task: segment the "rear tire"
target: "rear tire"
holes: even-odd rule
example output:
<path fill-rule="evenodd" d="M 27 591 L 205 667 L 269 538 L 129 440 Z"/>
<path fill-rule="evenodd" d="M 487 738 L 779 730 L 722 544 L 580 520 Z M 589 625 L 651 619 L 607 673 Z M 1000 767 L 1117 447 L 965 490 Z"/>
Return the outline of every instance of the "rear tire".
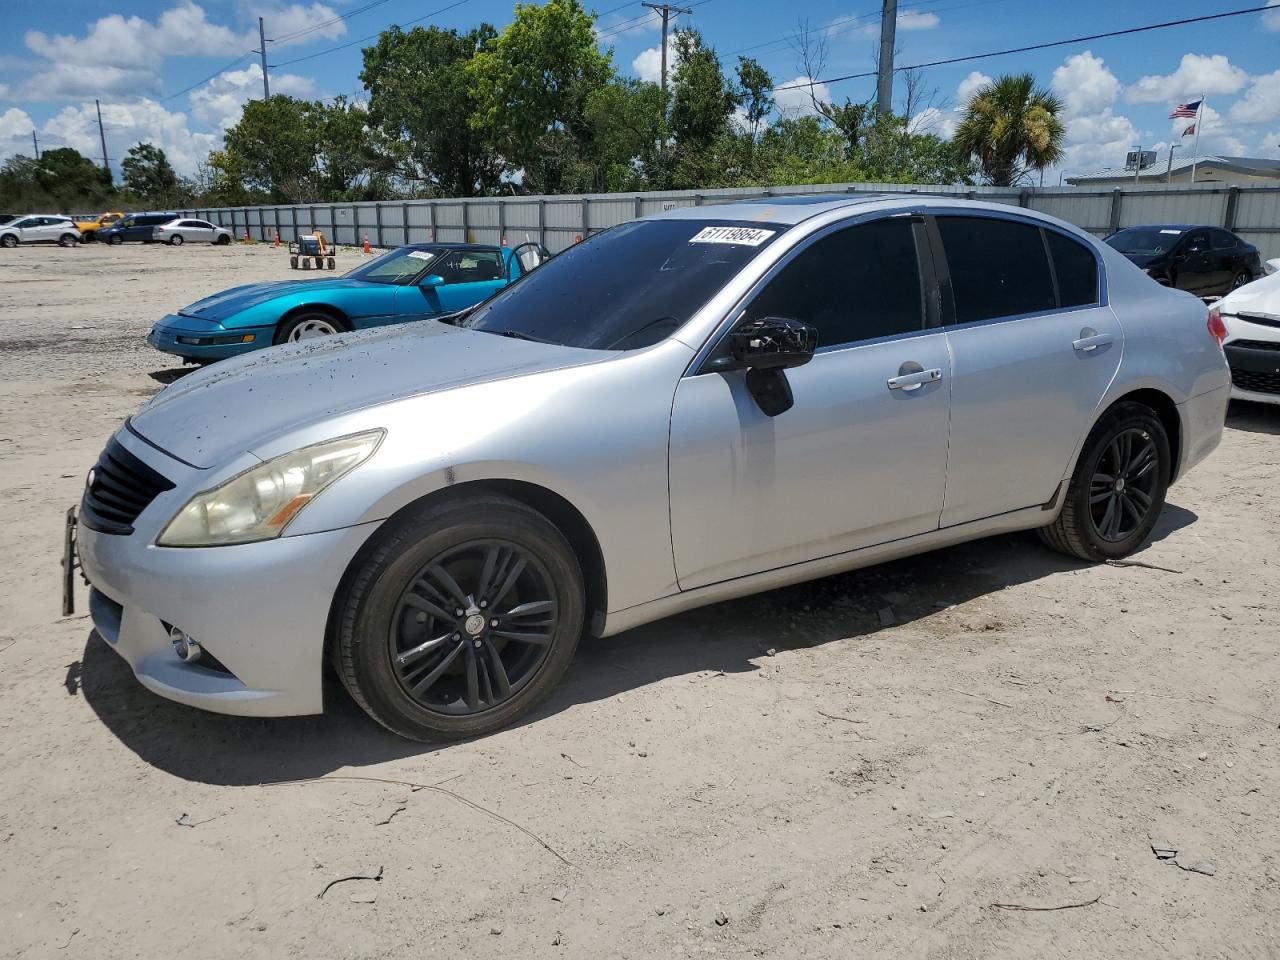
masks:
<path fill-rule="evenodd" d="M 109 245 L 113 246 L 123 244 L 123 238 L 118 235 L 112 235 L 109 239 Z"/>
<path fill-rule="evenodd" d="M 68 248 L 76 246 L 80 241 L 78 234 L 64 233 L 66 234 L 61 235 L 58 242 L 61 246 Z"/>
<path fill-rule="evenodd" d="M 428 506 L 384 526 L 336 600 L 334 667 L 353 698 L 374 719 L 393 732 L 412 740 L 455 740 L 492 733 L 528 713 L 552 691 L 567 670 L 584 626 L 585 595 L 578 560 L 561 532 L 539 512 L 506 497 L 484 495 Z"/>
<path fill-rule="evenodd" d="M 1057 551 L 1088 561 L 1101 562 L 1129 555 L 1145 543 L 1162 511 L 1171 474 L 1171 450 L 1165 427 L 1149 406 L 1126 401 L 1110 408 L 1095 425 L 1086 440 L 1056 522 L 1039 530 L 1042 541 Z"/>
<path fill-rule="evenodd" d="M 184 242 L 184 238 L 180 234 L 176 234 L 170 238 L 169 243 L 172 246 L 176 247 L 181 246 Z"/>
<path fill-rule="evenodd" d="M 1243 271 L 1239 271 L 1233 278 L 1230 285 L 1229 290 L 1233 291 L 1251 282 L 1253 278 L 1250 273 Z"/>

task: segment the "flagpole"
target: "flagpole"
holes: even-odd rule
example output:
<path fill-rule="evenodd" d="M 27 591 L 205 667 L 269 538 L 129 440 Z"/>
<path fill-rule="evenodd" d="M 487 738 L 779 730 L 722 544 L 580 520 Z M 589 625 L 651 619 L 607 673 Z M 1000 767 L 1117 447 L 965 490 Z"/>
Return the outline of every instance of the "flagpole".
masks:
<path fill-rule="evenodd" d="M 1195 139 L 1193 149 L 1193 163 L 1191 173 L 1191 183 L 1195 184 L 1196 167 L 1198 162 L 1199 150 L 1199 142 L 1202 124 L 1201 118 L 1205 105 L 1206 100 L 1203 94 L 1200 103 L 1197 108 L 1195 132 Z"/>

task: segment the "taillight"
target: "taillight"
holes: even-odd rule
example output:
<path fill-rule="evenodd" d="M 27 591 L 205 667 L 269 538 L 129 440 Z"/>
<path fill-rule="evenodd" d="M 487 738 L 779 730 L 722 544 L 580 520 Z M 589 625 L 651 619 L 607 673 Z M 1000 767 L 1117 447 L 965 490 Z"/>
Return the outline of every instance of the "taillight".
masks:
<path fill-rule="evenodd" d="M 154 232 L 158 233 L 162 233 L 166 231 L 164 227 L 156 227 L 155 229 L 154 227 Z"/>
<path fill-rule="evenodd" d="M 1228 334 L 1226 327 L 1217 308 L 1211 308 L 1208 313 L 1207 327 L 1209 332 L 1216 342 L 1221 347 Z"/>

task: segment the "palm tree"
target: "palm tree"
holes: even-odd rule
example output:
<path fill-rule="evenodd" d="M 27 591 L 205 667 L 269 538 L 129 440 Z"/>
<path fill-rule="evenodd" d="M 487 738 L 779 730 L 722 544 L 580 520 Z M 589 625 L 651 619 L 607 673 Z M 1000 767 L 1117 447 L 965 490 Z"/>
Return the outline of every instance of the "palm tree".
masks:
<path fill-rule="evenodd" d="M 965 108 L 965 114 L 953 138 L 954 145 L 962 154 L 976 159 L 983 175 L 993 186 L 1008 186 L 1017 182 L 1031 171 L 1051 166 L 1061 158 L 1065 128 L 1060 116 L 1062 101 L 1047 91 L 1036 87 L 1032 74 L 1003 76 L 979 89 L 971 98 Z"/>

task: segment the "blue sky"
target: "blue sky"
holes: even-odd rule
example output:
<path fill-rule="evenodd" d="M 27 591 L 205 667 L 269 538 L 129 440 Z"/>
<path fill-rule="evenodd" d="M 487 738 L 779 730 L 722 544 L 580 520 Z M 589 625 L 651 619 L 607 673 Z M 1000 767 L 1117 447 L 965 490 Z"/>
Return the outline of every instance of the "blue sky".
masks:
<path fill-rule="evenodd" d="M 331 49 L 458 3 L 421 23 L 464 29 L 484 20 L 503 27 L 513 16 L 510 0 L 323 0 L 46 0 L 42 3 L 5 4 L 7 27 L 0 45 L 0 158 L 31 151 L 32 128 L 44 147 L 69 146 L 100 157 L 93 98 L 101 99 L 112 166 L 140 139 L 163 146 L 180 171 L 188 174 L 238 116 L 246 99 L 261 96 L 261 73 L 251 49 L 257 45 L 257 16 L 265 16 L 273 91 L 307 97 L 360 96 L 360 45 Z M 1186 122 L 1166 119 L 1172 104 L 1207 93 L 1200 152 L 1280 157 L 1280 0 L 1269 0 L 1275 10 L 1201 24 L 927 69 L 922 74 L 927 97 L 913 109 L 917 127 L 947 134 L 956 120 L 956 107 L 985 80 L 1005 72 L 1029 71 L 1066 101 L 1067 159 L 1048 177 L 1122 165 L 1124 151 L 1136 143 L 1165 152 L 1173 141 L 1188 155 L 1193 141 L 1178 137 Z M 1111 0 L 900 0 L 898 64 L 914 64 L 1259 5 L 1263 1 L 1128 3 Z M 826 49 L 818 80 L 872 69 L 878 34 L 878 0 L 817 0 L 794 4 L 745 0 L 700 0 L 681 22 L 696 26 L 730 65 L 740 52 L 756 56 L 780 85 L 806 78 L 792 38 L 806 21 Z M 621 72 L 653 79 L 659 51 L 658 21 L 638 4 L 601 0 L 598 33 Z M 873 80 L 851 80 L 818 88 L 832 99 L 873 97 Z M 810 109 L 803 90 L 781 92 L 780 109 L 794 114 Z M 900 110 L 905 92 L 900 79 L 894 92 Z"/>

